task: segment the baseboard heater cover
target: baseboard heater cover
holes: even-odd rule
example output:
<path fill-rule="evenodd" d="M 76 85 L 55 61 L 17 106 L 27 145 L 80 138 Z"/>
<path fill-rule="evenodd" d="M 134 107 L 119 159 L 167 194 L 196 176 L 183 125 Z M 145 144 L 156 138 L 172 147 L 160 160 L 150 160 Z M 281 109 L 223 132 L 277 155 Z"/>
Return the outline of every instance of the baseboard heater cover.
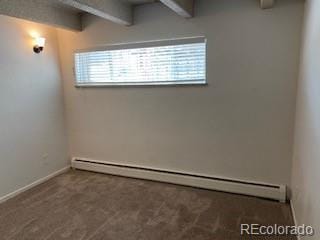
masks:
<path fill-rule="evenodd" d="M 127 177 L 157 181 L 188 186 L 233 193 L 241 194 L 276 200 L 282 202 L 286 202 L 286 185 L 277 185 L 265 183 L 244 181 L 235 179 L 201 175 L 191 173 L 171 171 L 162 169 L 148 168 L 139 166 L 119 164 L 113 163 L 111 162 L 74 157 L 71 164 L 72 168 L 77 169 L 109 174 Z"/>

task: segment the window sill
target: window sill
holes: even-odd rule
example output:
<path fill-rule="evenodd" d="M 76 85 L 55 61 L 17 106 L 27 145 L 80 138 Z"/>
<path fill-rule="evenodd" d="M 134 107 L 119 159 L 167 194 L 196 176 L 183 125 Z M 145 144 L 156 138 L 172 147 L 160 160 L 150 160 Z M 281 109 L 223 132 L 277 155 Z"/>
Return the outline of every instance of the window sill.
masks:
<path fill-rule="evenodd" d="M 119 87 L 146 87 L 151 86 L 149 87 L 166 86 L 205 86 L 209 84 L 205 81 L 183 81 L 179 82 L 151 82 L 145 83 L 147 82 L 127 83 L 90 83 L 76 84 L 75 87 L 78 88 L 100 88 Z"/>

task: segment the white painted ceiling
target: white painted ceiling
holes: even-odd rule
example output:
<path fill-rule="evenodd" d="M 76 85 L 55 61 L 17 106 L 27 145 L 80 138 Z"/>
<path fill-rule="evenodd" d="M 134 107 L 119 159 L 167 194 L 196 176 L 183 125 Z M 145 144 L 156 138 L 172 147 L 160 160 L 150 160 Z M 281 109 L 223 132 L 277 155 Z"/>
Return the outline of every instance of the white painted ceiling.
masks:
<path fill-rule="evenodd" d="M 71 30 L 78 31 L 83 31 L 81 15 L 85 13 L 91 14 L 118 24 L 129 26 L 133 24 L 134 12 L 134 7 L 144 4 L 160 2 L 180 16 L 184 18 L 190 18 L 194 16 L 194 4 L 195 0 L 36 0 L 0 0 L 0 14 L 34 21 L 64 28 Z M 271 8 L 273 7 L 275 0 L 259 0 L 262 9 Z M 35 9 L 33 5 L 36 1 L 39 6 Z"/>
<path fill-rule="evenodd" d="M 124 0 L 122 1 L 128 2 L 134 5 L 136 5 L 150 3 L 156 2 L 158 0 Z"/>
<path fill-rule="evenodd" d="M 56 0 L 45 0 L 49 2 L 46 3 L 57 8 L 68 10 L 72 12 L 81 13 L 83 13 L 84 12 L 80 10 L 67 5 L 60 2 Z M 152 3 L 158 2 L 160 0 L 120 0 L 120 1 L 128 3 L 134 5 L 134 6 L 137 5 Z"/>

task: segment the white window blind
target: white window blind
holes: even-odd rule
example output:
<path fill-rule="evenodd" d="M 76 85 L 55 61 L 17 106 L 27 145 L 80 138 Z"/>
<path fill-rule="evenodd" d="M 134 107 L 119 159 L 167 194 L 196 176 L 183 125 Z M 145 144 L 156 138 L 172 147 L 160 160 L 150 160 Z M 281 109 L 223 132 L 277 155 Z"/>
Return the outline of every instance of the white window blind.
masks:
<path fill-rule="evenodd" d="M 89 51 L 83 51 L 75 53 L 75 60 L 76 86 L 92 86 L 127 85 L 149 85 L 184 84 L 206 84 L 206 42 L 204 37 L 199 38 L 193 38 L 139 43 L 115 45 Z"/>

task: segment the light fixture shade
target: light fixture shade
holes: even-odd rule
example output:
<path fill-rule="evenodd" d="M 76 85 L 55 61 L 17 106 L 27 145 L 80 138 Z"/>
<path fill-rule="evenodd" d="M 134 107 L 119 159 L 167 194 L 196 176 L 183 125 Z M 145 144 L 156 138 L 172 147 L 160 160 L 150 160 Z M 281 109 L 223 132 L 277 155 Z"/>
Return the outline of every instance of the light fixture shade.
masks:
<path fill-rule="evenodd" d="M 46 39 L 43 37 L 37 37 L 36 40 L 36 45 L 39 47 L 44 47 L 45 45 Z"/>

